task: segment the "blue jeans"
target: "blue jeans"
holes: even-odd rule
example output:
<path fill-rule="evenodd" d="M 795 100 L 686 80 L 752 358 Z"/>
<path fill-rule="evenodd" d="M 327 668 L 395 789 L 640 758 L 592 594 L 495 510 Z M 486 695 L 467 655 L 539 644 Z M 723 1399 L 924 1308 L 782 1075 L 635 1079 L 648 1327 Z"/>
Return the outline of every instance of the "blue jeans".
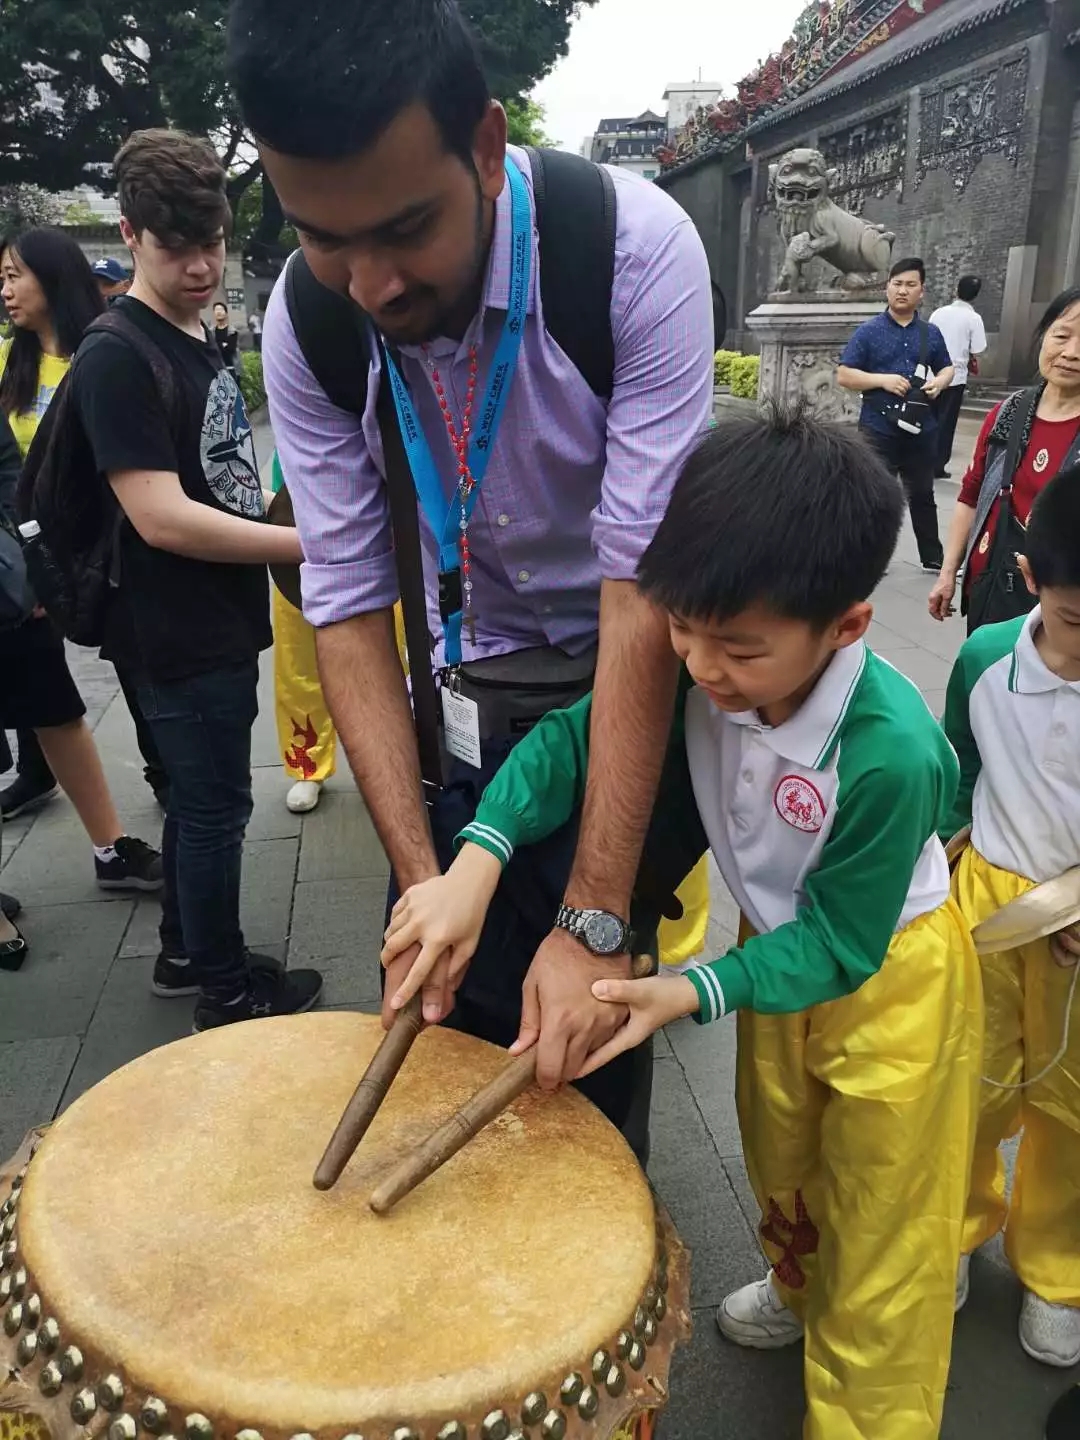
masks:
<path fill-rule="evenodd" d="M 253 806 L 250 769 L 251 731 L 258 712 L 256 662 L 172 682 L 139 684 L 138 702 L 156 742 L 170 786 L 162 846 L 165 879 L 162 928 L 163 948 L 175 951 L 177 939 L 199 974 L 204 992 L 232 996 L 247 976 L 246 950 L 239 917 L 242 847 Z"/>

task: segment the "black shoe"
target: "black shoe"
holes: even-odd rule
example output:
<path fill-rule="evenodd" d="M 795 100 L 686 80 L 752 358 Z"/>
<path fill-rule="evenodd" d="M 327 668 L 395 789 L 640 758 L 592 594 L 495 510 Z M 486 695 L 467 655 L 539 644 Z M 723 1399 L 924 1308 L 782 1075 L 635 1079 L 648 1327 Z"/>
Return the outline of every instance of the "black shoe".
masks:
<path fill-rule="evenodd" d="M 13 820 L 22 814 L 31 812 L 44 806 L 59 793 L 59 788 L 55 781 L 51 779 L 44 783 L 19 774 L 14 781 L 0 793 L 0 816 L 6 821 Z"/>
<path fill-rule="evenodd" d="M 12 972 L 18 971 L 24 962 L 28 953 L 28 945 L 18 928 L 13 924 L 16 933 L 13 939 L 6 941 L 0 941 L 0 970 Z"/>
<path fill-rule="evenodd" d="M 319 1000 L 323 987 L 323 978 L 318 971 L 303 969 L 275 975 L 265 971 L 252 970 L 247 987 L 231 1000 L 204 994 L 195 1008 L 193 1030 L 195 1034 L 225 1025 L 254 1019 L 298 1014 L 310 1010 Z"/>
<path fill-rule="evenodd" d="M 131 889 L 150 892 L 160 890 L 163 885 L 163 871 L 161 854 L 141 840 L 133 837 L 121 836 L 115 842 L 115 857 L 106 863 L 95 857 L 95 868 L 98 886 L 103 889 Z"/>
<path fill-rule="evenodd" d="M 182 998 L 196 995 L 200 992 L 199 972 L 185 957 L 171 956 L 161 952 L 155 964 L 151 986 L 152 993 L 161 998 Z M 246 955 L 250 971 L 279 976 L 284 973 L 285 967 L 273 957 L 249 951 Z"/>
<path fill-rule="evenodd" d="M 951 474 L 946 468 L 935 472 L 934 479 L 951 479 Z"/>
<path fill-rule="evenodd" d="M 940 574 L 942 567 L 942 562 L 931 562 L 923 561 L 920 566 L 924 572 L 930 574 Z"/>
<path fill-rule="evenodd" d="M 1046 1440 L 1076 1440 L 1080 1435 L 1080 1383 L 1067 1391 L 1056 1403 L 1052 1409 L 1048 1418 L 1046 1432 Z"/>
<path fill-rule="evenodd" d="M 14 921 L 21 912 L 22 908 L 21 903 L 16 897 L 0 892 L 0 911 L 7 920 Z"/>

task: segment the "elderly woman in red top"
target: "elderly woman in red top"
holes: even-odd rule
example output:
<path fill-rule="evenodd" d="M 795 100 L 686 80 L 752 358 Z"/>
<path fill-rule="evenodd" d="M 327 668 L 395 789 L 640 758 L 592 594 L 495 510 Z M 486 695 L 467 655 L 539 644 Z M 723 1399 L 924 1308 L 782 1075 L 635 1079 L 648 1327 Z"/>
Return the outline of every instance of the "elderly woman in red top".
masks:
<path fill-rule="evenodd" d="M 1080 459 L 1080 286 L 1063 292 L 1049 305 L 1037 330 L 1040 382 L 1013 395 L 990 412 L 980 433 L 973 459 L 963 483 L 947 540 L 942 571 L 929 596 L 930 615 L 941 621 L 953 613 L 958 571 L 963 568 L 961 611 L 967 615 L 969 634 L 981 625 L 1009 619 L 1029 611 L 1035 603 L 1020 572 L 1016 556 L 1023 553 L 1025 525 L 1036 496 L 1053 476 Z"/>

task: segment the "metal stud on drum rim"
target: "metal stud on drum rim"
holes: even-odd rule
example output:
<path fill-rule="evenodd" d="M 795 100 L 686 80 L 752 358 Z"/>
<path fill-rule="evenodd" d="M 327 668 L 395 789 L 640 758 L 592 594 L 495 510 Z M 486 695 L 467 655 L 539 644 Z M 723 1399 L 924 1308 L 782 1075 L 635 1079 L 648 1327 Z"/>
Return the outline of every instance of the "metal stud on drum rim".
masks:
<path fill-rule="evenodd" d="M 31 1331 L 21 1337 L 16 1350 L 16 1357 L 19 1364 L 24 1366 L 30 1364 L 36 1356 L 38 1345 L 37 1332 Z"/>
<path fill-rule="evenodd" d="M 125 1395 L 125 1387 L 119 1375 L 115 1374 L 110 1374 L 102 1379 L 97 1388 L 97 1399 L 104 1409 L 110 1412 L 114 1412 L 120 1409 L 124 1401 Z"/>
<path fill-rule="evenodd" d="M 541 1430 L 542 1440 L 564 1440 L 566 1432 L 566 1419 L 564 1413 L 557 1409 L 550 1409 L 544 1419 Z"/>
<path fill-rule="evenodd" d="M 577 1403 L 578 1413 L 582 1419 L 589 1420 L 593 1419 L 599 1410 L 600 1398 L 599 1391 L 592 1385 L 586 1387 Z"/>
<path fill-rule="evenodd" d="M 88 1386 L 77 1392 L 71 1401 L 70 1412 L 73 1420 L 80 1424 L 85 1425 L 92 1419 L 98 1409 L 97 1400 L 93 1391 Z"/>
<path fill-rule="evenodd" d="M 50 1361 L 41 1370 L 38 1383 L 41 1393 L 47 1397 L 53 1397 L 59 1393 L 63 1385 L 63 1377 L 59 1365 L 54 1361 Z"/>
<path fill-rule="evenodd" d="M 132 1416 L 124 1414 L 118 1417 L 110 1424 L 107 1434 L 109 1440 L 136 1440 L 138 1428 L 135 1420 Z"/>
<path fill-rule="evenodd" d="M 185 1419 L 184 1426 L 186 1440 L 213 1440 L 213 1426 L 206 1416 L 198 1412 L 190 1413 Z"/>
<path fill-rule="evenodd" d="M 76 1346 L 70 1345 L 62 1352 L 59 1359 L 59 1369 L 64 1380 L 74 1382 L 80 1381 L 83 1375 L 84 1363 L 82 1352 Z"/>
<path fill-rule="evenodd" d="M 164 1429 L 168 1419 L 168 1410 L 164 1402 L 154 1396 L 150 1396 L 144 1401 L 139 1414 L 139 1422 L 142 1428 L 152 1435 L 159 1435 Z M 255 1436 L 257 1432 L 243 1432 Z"/>
<path fill-rule="evenodd" d="M 511 1427 L 509 1418 L 503 1410 L 496 1410 L 489 1413 L 482 1422 L 481 1431 L 482 1440 L 507 1440 Z"/>
<path fill-rule="evenodd" d="M 458 1421 L 451 1421 L 444 1425 L 438 1432 L 437 1440 L 467 1440 L 467 1434 L 466 1427 Z"/>
<path fill-rule="evenodd" d="M 523 1425 L 530 1426 L 540 1424 L 548 1408 L 546 1396 L 543 1392 L 535 1391 L 527 1396 L 521 1408 L 521 1417 Z"/>

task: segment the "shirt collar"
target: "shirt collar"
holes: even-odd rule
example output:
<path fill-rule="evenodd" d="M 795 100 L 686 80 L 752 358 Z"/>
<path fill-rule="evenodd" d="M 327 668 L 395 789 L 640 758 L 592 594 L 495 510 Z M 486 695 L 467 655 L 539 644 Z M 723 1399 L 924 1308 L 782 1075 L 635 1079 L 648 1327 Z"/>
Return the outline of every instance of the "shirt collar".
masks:
<path fill-rule="evenodd" d="M 805 768 L 822 770 L 829 764 L 836 749 L 841 728 L 865 668 L 867 653 L 863 640 L 836 652 L 814 689 L 797 711 L 779 727 L 762 726 L 756 711 L 729 714 L 726 718 L 740 725 L 759 727 L 763 741 L 779 756 Z"/>
<path fill-rule="evenodd" d="M 914 312 L 911 321 L 906 325 L 901 325 L 891 314 L 890 308 L 887 304 L 882 314 L 882 318 L 895 328 L 906 330 L 919 321 L 921 317 L 921 311 Z"/>
<path fill-rule="evenodd" d="M 1026 618 L 1014 649 L 1008 682 L 1009 691 L 1018 694 L 1034 694 L 1047 693 L 1069 686 L 1080 689 L 1080 682 L 1070 682 L 1057 675 L 1048 668 L 1037 651 L 1034 638 L 1041 621 L 1041 606 L 1037 605 Z"/>

